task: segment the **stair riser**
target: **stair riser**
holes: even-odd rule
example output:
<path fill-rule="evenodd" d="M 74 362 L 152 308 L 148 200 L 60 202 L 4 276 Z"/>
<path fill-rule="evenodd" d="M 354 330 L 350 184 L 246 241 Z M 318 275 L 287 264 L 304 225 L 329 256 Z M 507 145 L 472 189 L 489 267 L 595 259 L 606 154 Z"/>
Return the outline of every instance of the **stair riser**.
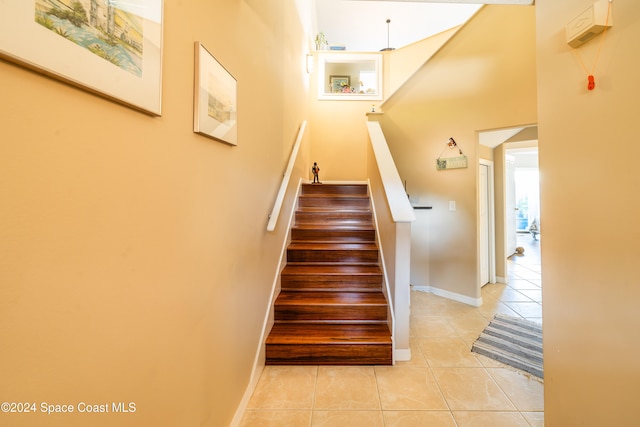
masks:
<path fill-rule="evenodd" d="M 351 262 L 372 263 L 378 261 L 378 250 L 350 250 L 346 249 L 342 250 L 307 250 L 287 249 L 287 262 Z"/>
<path fill-rule="evenodd" d="M 387 318 L 387 314 L 388 310 L 386 306 L 356 306 L 334 305 L 293 305 L 279 306 L 277 303 L 274 308 L 275 321 L 318 321 L 322 322 L 343 320 L 352 321 L 385 322 Z"/>
<path fill-rule="evenodd" d="M 314 274 L 286 275 L 281 276 L 281 285 L 302 286 L 306 283 L 324 284 L 331 285 L 355 285 L 380 286 L 382 283 L 382 275 L 312 275 Z"/>
<path fill-rule="evenodd" d="M 353 195 L 367 195 L 368 193 L 366 185 L 338 185 L 324 184 L 322 185 L 302 185 L 301 193 L 302 195 L 321 194 L 330 194 Z"/>
<path fill-rule="evenodd" d="M 321 345 L 266 345 L 266 365 L 392 365 L 392 352 L 391 345 L 351 344 Z"/>
<path fill-rule="evenodd" d="M 318 223 L 323 224 L 372 224 L 372 213 L 365 211 L 329 211 L 325 212 L 311 211 L 297 211 L 295 214 L 296 223 L 299 224 Z"/>
<path fill-rule="evenodd" d="M 281 289 L 284 291 L 288 290 L 293 291 L 307 291 L 312 290 L 341 292 L 380 292 L 382 288 L 382 276 L 377 276 L 369 277 L 365 276 L 361 277 L 345 277 L 323 276 L 320 275 L 316 276 L 306 276 L 302 277 L 296 276 L 289 277 L 281 276 Z"/>
<path fill-rule="evenodd" d="M 291 236 L 293 240 L 331 241 L 375 241 L 375 230 L 338 230 L 310 229 L 292 229 Z"/>
<path fill-rule="evenodd" d="M 359 198 L 337 197 L 306 197 L 298 199 L 298 207 L 304 208 L 305 207 L 320 207 L 325 208 L 348 209 L 361 209 L 365 210 L 370 208 L 369 198 Z"/>

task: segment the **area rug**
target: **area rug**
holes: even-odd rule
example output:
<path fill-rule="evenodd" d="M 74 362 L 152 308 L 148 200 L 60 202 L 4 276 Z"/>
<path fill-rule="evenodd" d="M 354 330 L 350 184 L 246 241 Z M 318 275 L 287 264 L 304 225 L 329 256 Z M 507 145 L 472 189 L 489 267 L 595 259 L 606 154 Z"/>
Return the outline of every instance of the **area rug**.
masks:
<path fill-rule="evenodd" d="M 543 378 L 542 328 L 539 324 L 519 318 L 497 314 L 475 342 L 472 347 L 472 351 L 526 372 L 539 378 Z"/>

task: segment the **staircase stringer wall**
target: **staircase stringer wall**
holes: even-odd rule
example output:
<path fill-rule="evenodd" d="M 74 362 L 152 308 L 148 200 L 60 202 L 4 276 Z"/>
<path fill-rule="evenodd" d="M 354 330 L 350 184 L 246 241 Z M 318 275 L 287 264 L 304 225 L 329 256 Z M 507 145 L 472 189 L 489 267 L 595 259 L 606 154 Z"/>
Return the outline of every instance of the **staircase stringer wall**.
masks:
<path fill-rule="evenodd" d="M 376 240 L 379 250 L 379 261 L 383 276 L 383 292 L 388 302 L 388 324 L 392 335 L 393 357 L 393 362 L 395 365 L 396 357 L 396 345 L 395 318 L 394 299 L 392 294 L 384 255 L 384 251 L 380 236 L 379 227 L 374 198 L 371 192 L 371 185 L 370 180 L 367 180 L 367 184 L 373 217 L 374 225 L 376 232 Z M 410 354 L 408 358 L 404 357 L 399 357 L 398 360 L 405 360 L 410 359 Z"/>

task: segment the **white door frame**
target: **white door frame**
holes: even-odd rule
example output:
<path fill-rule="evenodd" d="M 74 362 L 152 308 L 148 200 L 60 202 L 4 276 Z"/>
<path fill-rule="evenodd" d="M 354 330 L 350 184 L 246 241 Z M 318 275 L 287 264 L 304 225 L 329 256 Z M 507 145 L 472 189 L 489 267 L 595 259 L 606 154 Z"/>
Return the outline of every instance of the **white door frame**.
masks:
<path fill-rule="evenodd" d="M 479 159 L 479 164 L 487 167 L 487 177 L 488 181 L 487 189 L 488 207 L 487 205 L 488 215 L 488 245 L 489 251 L 488 255 L 489 271 L 489 283 L 496 283 L 497 280 L 496 275 L 495 234 L 495 197 L 494 174 L 494 162 L 489 160 Z M 478 265 L 478 282 L 480 280 L 480 266 Z M 480 241 L 480 230 L 478 230 L 478 246 Z M 479 264 L 481 257 L 479 252 L 478 253 L 478 263 Z M 478 218 L 478 227 L 480 227 L 480 221 Z M 485 283 L 479 283 L 480 288 Z M 477 250 L 483 250 L 480 246 Z M 478 201 L 478 207 L 480 202 Z"/>

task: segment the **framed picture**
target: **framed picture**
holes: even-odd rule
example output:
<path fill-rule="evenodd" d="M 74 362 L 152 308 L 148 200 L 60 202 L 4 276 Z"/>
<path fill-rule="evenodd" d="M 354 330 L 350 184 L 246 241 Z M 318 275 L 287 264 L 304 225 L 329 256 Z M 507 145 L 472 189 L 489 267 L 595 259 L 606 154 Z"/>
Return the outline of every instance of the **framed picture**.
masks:
<path fill-rule="evenodd" d="M 350 77 L 348 76 L 330 76 L 330 82 L 331 92 L 335 93 L 338 92 L 342 92 L 344 87 L 350 87 Z"/>
<path fill-rule="evenodd" d="M 108 1 L 80 0 L 10 0 L 0 2 L 0 57 L 154 116 L 161 115 L 163 16 L 163 0 L 112 0 Z"/>
<path fill-rule="evenodd" d="M 200 42 L 195 41 L 195 73 L 194 96 L 194 132 L 199 133 L 231 145 L 237 145 L 237 81 L 213 56 Z"/>

